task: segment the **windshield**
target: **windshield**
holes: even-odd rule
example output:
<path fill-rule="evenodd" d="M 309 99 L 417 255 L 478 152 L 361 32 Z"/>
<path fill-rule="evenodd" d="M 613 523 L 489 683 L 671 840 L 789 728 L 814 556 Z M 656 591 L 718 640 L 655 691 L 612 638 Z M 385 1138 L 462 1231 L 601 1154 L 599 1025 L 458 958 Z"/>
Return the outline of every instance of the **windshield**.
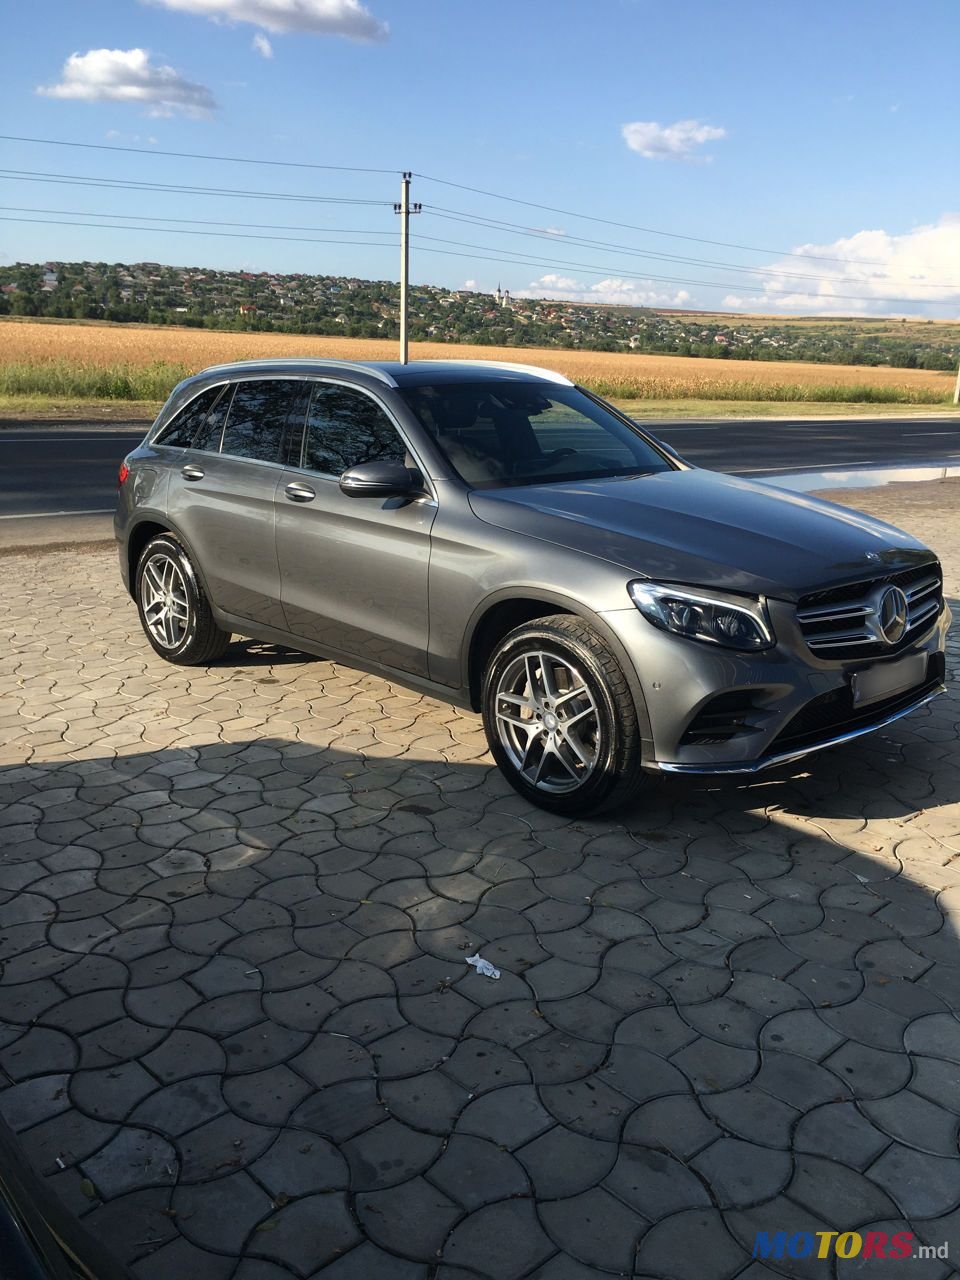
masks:
<path fill-rule="evenodd" d="M 409 387 L 401 389 L 401 395 L 461 478 L 473 488 L 492 488 L 631 475 L 669 470 L 672 466 L 636 430 L 575 387 L 518 381 L 482 382 Z"/>

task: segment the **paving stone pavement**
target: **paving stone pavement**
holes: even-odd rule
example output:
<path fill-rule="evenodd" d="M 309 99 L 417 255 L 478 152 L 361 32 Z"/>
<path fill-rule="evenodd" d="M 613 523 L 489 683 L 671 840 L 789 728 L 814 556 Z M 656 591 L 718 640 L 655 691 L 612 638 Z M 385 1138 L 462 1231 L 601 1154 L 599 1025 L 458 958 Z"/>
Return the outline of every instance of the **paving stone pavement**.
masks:
<path fill-rule="evenodd" d="M 0 1111 L 60 1198 L 144 1280 L 469 1280 L 584 1280 L 611 1275 L 693 1280 L 953 1274 L 949 1262 L 752 1260 L 757 1230 L 909 1231 L 960 1256 L 960 945 L 960 766 L 956 691 L 877 737 L 752 782 L 662 781 L 617 821 L 565 821 L 530 809 L 492 769 L 477 718 L 343 667 L 260 645 L 237 644 L 222 663 L 205 671 L 167 666 L 149 651 L 117 580 L 112 554 L 6 558 L 0 672 Z M 496 982 L 463 962 L 476 949 L 503 970 Z M 956 630 L 947 666 L 960 666 Z"/>

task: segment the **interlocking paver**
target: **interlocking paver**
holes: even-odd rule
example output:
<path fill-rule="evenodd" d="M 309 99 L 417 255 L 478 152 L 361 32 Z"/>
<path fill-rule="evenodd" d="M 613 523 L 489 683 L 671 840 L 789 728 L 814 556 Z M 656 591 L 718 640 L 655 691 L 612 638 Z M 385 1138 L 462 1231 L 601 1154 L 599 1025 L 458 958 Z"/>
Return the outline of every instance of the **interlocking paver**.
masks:
<path fill-rule="evenodd" d="M 340 666 L 242 642 L 210 670 L 168 668 L 146 650 L 107 556 L 5 560 L 13 581 L 0 661 L 0 1012 L 0 1112 L 14 1120 L 25 1155 L 142 1280 L 194 1274 L 225 1280 L 507 1280 L 582 1280 L 617 1273 L 696 1280 L 775 1273 L 749 1256 L 757 1229 L 864 1228 L 865 1218 L 938 1242 L 955 1232 L 960 1081 L 960 941 L 960 772 L 950 764 L 958 735 L 955 695 L 870 742 L 754 784 L 661 783 L 638 811 L 576 822 L 532 811 L 491 771 L 476 718 Z M 57 579 L 66 563 L 99 602 L 97 638 Z M 493 982 L 463 964 L 477 948 L 503 970 Z M 819 1276 L 818 1262 L 792 1261 L 793 1274 Z M 917 1275 L 944 1272 L 926 1260 Z"/>
<path fill-rule="evenodd" d="M 960 1198 L 960 1164 L 955 1155 L 949 1158 L 926 1154 L 900 1143 L 892 1143 L 866 1171 L 867 1176 L 886 1190 L 905 1215 L 925 1218 L 937 1216 L 956 1206 Z"/>
<path fill-rule="evenodd" d="M 475 1209 L 454 1228 L 444 1247 L 443 1256 L 453 1266 L 461 1264 L 470 1271 L 493 1280 L 518 1280 L 554 1252 L 554 1246 L 542 1228 L 532 1204 L 524 1200 L 505 1200 Z"/>

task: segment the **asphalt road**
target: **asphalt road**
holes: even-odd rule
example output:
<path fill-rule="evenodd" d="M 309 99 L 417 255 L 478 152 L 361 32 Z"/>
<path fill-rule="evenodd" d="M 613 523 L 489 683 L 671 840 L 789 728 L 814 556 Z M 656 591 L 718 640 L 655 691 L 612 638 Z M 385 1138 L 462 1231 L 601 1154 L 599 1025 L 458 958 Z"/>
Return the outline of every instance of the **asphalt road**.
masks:
<path fill-rule="evenodd" d="M 642 423 L 691 461 L 707 468 L 757 476 L 885 466 L 960 465 L 960 415 L 953 417 L 853 420 L 769 420 Z M 0 431 L 0 520 L 11 522 L 36 516 L 52 517 L 112 512 L 119 461 L 143 439 L 145 427 L 28 424 Z"/>

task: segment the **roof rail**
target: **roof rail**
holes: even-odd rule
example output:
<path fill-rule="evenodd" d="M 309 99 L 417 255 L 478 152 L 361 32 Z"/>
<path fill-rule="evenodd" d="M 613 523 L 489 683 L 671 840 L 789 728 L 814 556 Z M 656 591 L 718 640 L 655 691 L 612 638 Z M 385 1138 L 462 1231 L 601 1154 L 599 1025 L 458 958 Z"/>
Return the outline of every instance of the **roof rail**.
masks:
<path fill-rule="evenodd" d="M 339 360 L 331 358 L 304 356 L 292 357 L 270 357 L 231 362 L 210 366 L 200 371 L 200 375 L 230 370 L 240 370 L 247 367 L 269 365 L 278 366 L 298 364 L 324 366 L 356 372 L 365 373 L 395 389 L 398 385 L 392 376 L 375 364 Z"/>
<path fill-rule="evenodd" d="M 546 380 L 569 386 L 575 385 L 569 378 L 553 370 L 521 363 L 512 363 L 489 360 L 462 360 L 454 358 L 454 363 L 476 367 L 497 368 L 517 372 L 524 372 L 536 375 Z"/>

